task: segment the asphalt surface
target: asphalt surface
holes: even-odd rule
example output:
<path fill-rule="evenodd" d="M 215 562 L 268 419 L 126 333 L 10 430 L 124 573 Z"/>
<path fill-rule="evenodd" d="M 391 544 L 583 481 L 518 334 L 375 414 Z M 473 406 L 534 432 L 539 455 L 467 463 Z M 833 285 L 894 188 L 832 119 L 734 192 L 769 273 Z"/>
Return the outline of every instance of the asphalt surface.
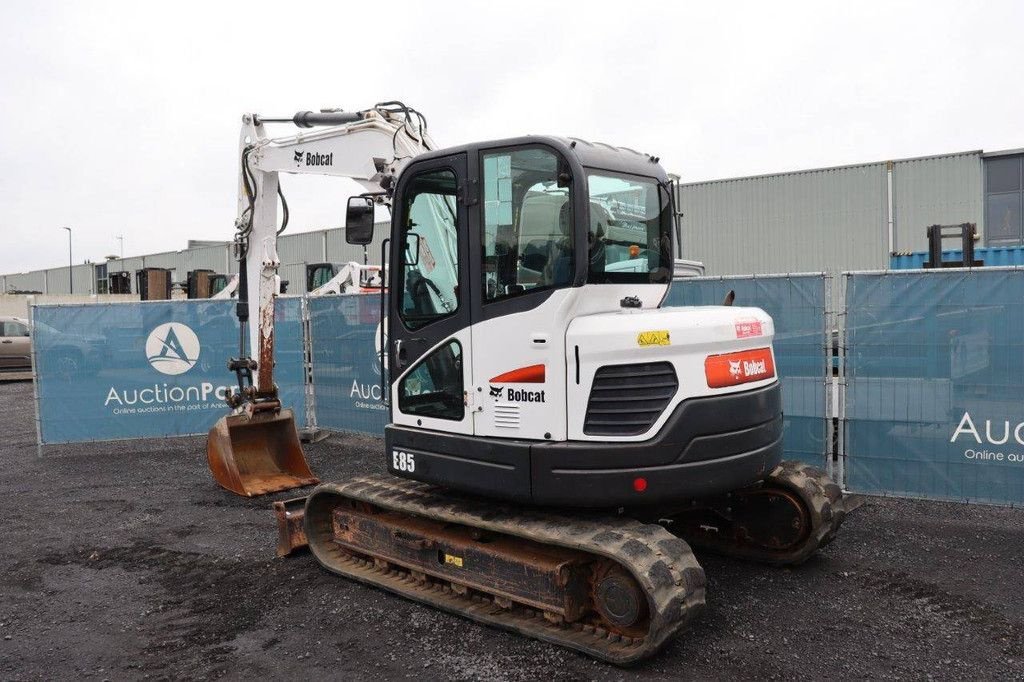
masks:
<path fill-rule="evenodd" d="M 649 661 L 625 671 L 546 644 L 474 624 L 325 573 L 308 554 L 282 560 L 274 559 L 276 532 L 269 499 L 245 500 L 218 489 L 207 471 L 203 438 L 49 447 L 37 458 L 30 383 L 0 383 L 0 499 L 3 503 L 3 548 L 0 564 L 0 679 L 63 679 L 268 678 L 559 680 L 596 679 L 795 679 L 852 678 L 1024 679 L 1024 511 L 871 497 L 849 517 L 836 542 L 798 569 L 775 569 L 699 554 L 708 576 L 708 607 L 692 628 Z M 340 434 L 306 449 L 312 467 L 325 481 L 383 469 L 379 440 Z"/>

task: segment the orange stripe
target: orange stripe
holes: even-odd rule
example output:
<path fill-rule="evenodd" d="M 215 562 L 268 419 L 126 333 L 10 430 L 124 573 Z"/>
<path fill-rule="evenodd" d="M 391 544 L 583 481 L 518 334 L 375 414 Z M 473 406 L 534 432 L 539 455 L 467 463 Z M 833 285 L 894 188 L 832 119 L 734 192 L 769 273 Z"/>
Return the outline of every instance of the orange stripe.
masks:
<path fill-rule="evenodd" d="M 492 378 L 489 383 L 545 383 L 545 367 L 544 363 L 535 365 L 524 367 L 501 374 Z"/>

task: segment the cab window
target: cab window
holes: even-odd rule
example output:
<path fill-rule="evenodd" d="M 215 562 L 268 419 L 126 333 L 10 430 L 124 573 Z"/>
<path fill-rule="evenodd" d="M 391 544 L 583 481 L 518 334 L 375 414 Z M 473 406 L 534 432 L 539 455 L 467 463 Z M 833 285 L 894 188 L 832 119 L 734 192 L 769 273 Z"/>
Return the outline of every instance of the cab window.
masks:
<path fill-rule="evenodd" d="M 408 184 L 402 209 L 402 222 L 399 244 L 402 266 L 401 272 L 403 295 L 400 308 L 400 315 L 407 329 L 417 329 L 454 313 L 459 308 L 459 229 L 457 215 L 456 192 L 457 186 L 455 173 L 448 169 L 426 171 L 414 177 Z"/>
<path fill-rule="evenodd" d="M 461 346 L 457 341 L 452 340 L 425 357 L 404 376 L 399 385 L 399 408 L 402 413 L 421 416 L 458 421 L 462 420 L 465 414 Z"/>
<path fill-rule="evenodd" d="M 665 187 L 652 178 L 609 173 L 605 171 L 593 171 L 588 174 L 590 223 L 588 233 L 589 283 L 661 283 L 670 281 L 673 265 L 671 249 L 671 204 Z"/>
<path fill-rule="evenodd" d="M 487 153 L 483 155 L 484 214 L 482 244 L 484 301 L 488 302 L 536 291 L 570 285 L 573 278 L 574 267 L 573 248 L 573 220 L 568 175 L 560 165 L 558 155 L 541 147 Z"/>

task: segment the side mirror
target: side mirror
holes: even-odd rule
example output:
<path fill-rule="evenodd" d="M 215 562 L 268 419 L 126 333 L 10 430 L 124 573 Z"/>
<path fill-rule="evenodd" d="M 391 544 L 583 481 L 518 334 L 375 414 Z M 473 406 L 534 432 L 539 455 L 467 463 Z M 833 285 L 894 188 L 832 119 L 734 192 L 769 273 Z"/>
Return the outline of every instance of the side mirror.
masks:
<path fill-rule="evenodd" d="M 346 243 L 353 245 L 366 245 L 372 243 L 374 228 L 374 208 L 372 198 L 358 196 L 348 198 L 346 217 Z"/>
<path fill-rule="evenodd" d="M 405 263 L 408 265 L 417 265 L 419 253 L 420 252 L 419 235 L 412 232 L 406 233 L 405 242 Z"/>

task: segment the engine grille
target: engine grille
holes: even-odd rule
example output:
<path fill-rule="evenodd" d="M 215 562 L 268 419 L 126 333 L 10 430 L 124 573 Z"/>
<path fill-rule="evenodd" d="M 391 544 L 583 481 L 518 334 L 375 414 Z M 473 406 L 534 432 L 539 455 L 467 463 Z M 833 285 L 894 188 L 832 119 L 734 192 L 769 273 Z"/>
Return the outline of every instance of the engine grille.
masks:
<path fill-rule="evenodd" d="M 587 435 L 605 435 L 624 436 L 641 434 L 649 430 L 662 413 L 678 389 L 678 380 L 672 364 L 667 362 L 611 365 L 599 368 L 595 375 L 589 398 L 583 431 Z"/>

